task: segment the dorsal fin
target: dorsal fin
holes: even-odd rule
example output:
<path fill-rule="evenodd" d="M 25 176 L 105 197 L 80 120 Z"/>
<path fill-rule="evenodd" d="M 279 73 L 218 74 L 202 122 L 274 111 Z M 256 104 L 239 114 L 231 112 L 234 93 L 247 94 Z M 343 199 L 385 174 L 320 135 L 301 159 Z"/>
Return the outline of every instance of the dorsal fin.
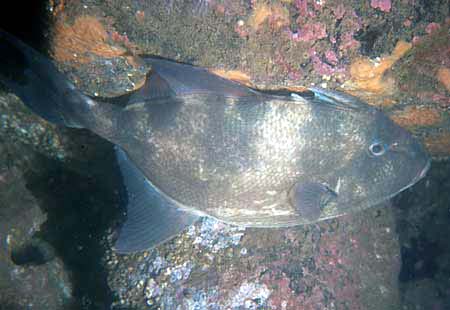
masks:
<path fill-rule="evenodd" d="M 150 71 L 147 75 L 144 84 L 139 88 L 119 96 L 113 97 L 96 97 L 95 99 L 102 102 L 107 102 L 115 105 L 124 106 L 129 106 L 133 104 L 145 102 L 152 100 L 166 98 L 175 96 L 175 92 L 173 92 L 168 83 L 156 72 Z"/>
<path fill-rule="evenodd" d="M 358 98 L 345 93 L 313 87 L 309 89 L 314 93 L 314 97 L 313 102 L 317 102 L 319 104 L 327 104 L 334 108 L 344 110 L 350 110 L 369 111 L 373 108 L 363 101 Z"/>
<path fill-rule="evenodd" d="M 147 75 L 144 85 L 135 92 L 131 94 L 129 103 L 131 103 L 153 99 L 164 98 L 174 96 L 175 94 L 170 87 L 166 80 L 161 77 L 157 72 L 150 71 Z"/>
<path fill-rule="evenodd" d="M 257 92 L 245 86 L 233 81 L 225 79 L 203 68 L 162 59 L 155 57 L 144 57 L 143 60 L 152 66 L 152 71 L 160 76 L 167 84 L 170 89 L 177 95 L 197 93 L 208 93 L 221 95 L 229 97 L 242 97 L 255 96 Z"/>

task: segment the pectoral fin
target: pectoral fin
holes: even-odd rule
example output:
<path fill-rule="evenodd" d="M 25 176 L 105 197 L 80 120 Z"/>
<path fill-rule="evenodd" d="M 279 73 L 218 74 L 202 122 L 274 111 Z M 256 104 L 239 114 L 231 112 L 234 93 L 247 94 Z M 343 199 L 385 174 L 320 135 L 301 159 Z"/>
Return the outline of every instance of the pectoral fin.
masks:
<path fill-rule="evenodd" d="M 116 155 L 127 193 L 127 219 L 123 225 L 118 239 L 115 244 L 115 250 L 119 253 L 125 254 L 150 249 L 170 239 L 195 222 L 200 217 L 180 209 L 167 197 L 163 194 L 151 183 L 146 178 L 141 172 L 127 157 L 124 151 L 116 146 Z"/>
<path fill-rule="evenodd" d="M 320 216 L 323 209 L 331 200 L 336 199 L 337 195 L 336 193 L 325 185 L 320 183 L 312 182 L 296 183 L 290 193 L 290 197 L 292 205 L 297 209 L 298 213 L 308 221 L 313 221 L 319 219 Z"/>

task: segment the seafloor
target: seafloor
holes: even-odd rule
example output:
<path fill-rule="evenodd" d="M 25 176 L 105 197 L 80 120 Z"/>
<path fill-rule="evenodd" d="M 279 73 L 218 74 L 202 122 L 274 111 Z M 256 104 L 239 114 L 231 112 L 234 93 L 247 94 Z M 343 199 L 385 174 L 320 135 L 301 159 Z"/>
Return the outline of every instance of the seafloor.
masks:
<path fill-rule="evenodd" d="M 241 229 L 207 219 L 196 224 L 182 234 L 152 251 L 130 255 L 117 255 L 111 248 L 123 218 L 124 191 L 111 145 L 88 131 L 64 128 L 51 125 L 30 112 L 17 97 L 0 86 L 0 309 L 276 309 L 313 310 L 336 309 L 387 310 L 450 309 L 450 117 L 450 22 L 448 1 L 398 0 L 333 1 L 329 0 L 285 0 L 275 1 L 245 0 L 73 1 L 41 2 L 37 10 L 26 11 L 21 5 L 1 13 L 17 17 L 17 23 L 1 25 L 52 57 L 61 69 L 81 89 L 92 96 L 109 97 L 123 94 L 142 85 L 146 70 L 139 61 L 139 54 L 150 54 L 207 67 L 231 78 L 262 89 L 290 88 L 314 85 L 349 92 L 381 108 L 396 122 L 412 131 L 425 145 L 433 158 L 432 167 L 426 178 L 385 205 L 362 212 L 315 224 L 286 229 Z"/>

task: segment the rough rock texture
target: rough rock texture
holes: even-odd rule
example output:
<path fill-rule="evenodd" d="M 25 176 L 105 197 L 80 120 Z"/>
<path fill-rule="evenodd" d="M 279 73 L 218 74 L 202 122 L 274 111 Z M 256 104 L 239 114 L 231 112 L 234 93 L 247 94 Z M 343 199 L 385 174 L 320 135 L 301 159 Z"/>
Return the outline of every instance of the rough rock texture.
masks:
<path fill-rule="evenodd" d="M 85 131 L 72 131 L 49 124 L 27 110 L 17 97 L 0 90 L 1 121 L 0 126 L 0 290 L 0 309 L 22 309 L 26 306 L 30 309 L 99 309 L 110 303 L 112 298 L 106 284 L 106 272 L 101 260 L 105 250 L 104 241 L 118 218 L 120 181 L 110 144 Z"/>
<path fill-rule="evenodd" d="M 276 230 L 252 229 L 243 230 L 224 225 L 213 220 L 205 220 L 193 226 L 185 233 L 150 253 L 141 253 L 129 256 L 118 256 L 111 252 L 107 257 L 107 264 L 110 268 L 109 284 L 112 290 L 118 294 L 115 305 L 126 305 L 145 310 L 147 305 L 164 309 L 378 309 L 380 304 L 385 309 L 399 309 L 399 296 L 397 288 L 397 276 L 400 269 L 400 254 L 391 208 L 385 207 L 352 216 L 347 216 L 340 219 L 303 227 Z"/>
<path fill-rule="evenodd" d="M 111 249 L 121 217 L 121 183 L 110 144 L 85 131 L 55 127 L 31 114 L 18 99 L 0 88 L 0 307 L 33 305 L 31 309 L 103 309 L 112 304 L 114 309 L 380 309 L 449 309 L 448 277 L 448 247 L 443 232 L 448 226 L 448 196 L 441 194 L 449 192 L 448 163 L 434 163 L 430 176 L 397 199 L 393 204 L 313 225 L 280 230 L 245 230 L 206 219 L 154 251 L 119 257 Z M 50 55 L 77 86 L 91 96 L 112 97 L 140 87 L 148 69 L 141 66 L 138 54 L 153 54 L 222 71 L 237 70 L 239 78 L 259 88 L 272 88 L 315 85 L 348 91 L 383 109 L 397 122 L 411 130 L 424 141 L 435 159 L 446 159 L 450 155 L 449 80 L 449 5 L 447 1 L 316 1 L 310 0 L 252 1 L 237 0 L 73 1 L 49 1 L 52 25 L 48 31 Z M 25 250 L 37 248 L 38 256 Z"/>
<path fill-rule="evenodd" d="M 147 68 L 142 68 L 138 54 L 150 54 L 215 69 L 239 71 L 249 78 L 247 82 L 260 89 L 316 85 L 350 92 L 383 109 L 397 121 L 420 137 L 434 156 L 444 158 L 450 154 L 450 141 L 449 94 L 450 60 L 448 34 L 450 23 L 448 18 L 449 4 L 445 1 L 437 1 L 431 4 L 425 1 L 403 1 L 392 4 L 388 1 L 325 1 L 293 0 L 268 2 L 264 1 L 200 0 L 190 1 L 161 0 L 148 2 L 135 1 L 83 2 L 54 2 L 54 19 L 52 53 L 72 79 L 89 94 L 101 96 L 114 96 L 139 87 L 144 79 Z"/>
<path fill-rule="evenodd" d="M 61 309 L 72 302 L 72 287 L 67 270 L 60 258 L 53 259 L 53 248 L 44 241 L 31 238 L 39 234 L 40 227 L 47 219 L 36 200 L 26 187 L 26 182 L 21 169 L 32 158 L 33 154 L 17 159 L 16 153 L 27 150 L 27 147 L 8 144 L 1 138 L 0 151 L 0 282 L 0 309 L 22 309 L 26 308 L 39 309 Z M 35 259 L 31 263 L 30 259 L 33 255 Z"/>

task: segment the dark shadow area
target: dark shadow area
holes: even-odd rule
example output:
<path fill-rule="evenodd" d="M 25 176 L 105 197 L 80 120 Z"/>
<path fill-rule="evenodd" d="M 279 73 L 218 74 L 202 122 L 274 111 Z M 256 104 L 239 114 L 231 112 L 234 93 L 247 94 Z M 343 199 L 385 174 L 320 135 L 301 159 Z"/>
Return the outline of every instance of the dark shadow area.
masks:
<path fill-rule="evenodd" d="M 367 56 L 371 56 L 374 52 L 374 48 L 377 42 L 382 35 L 382 34 L 386 32 L 383 27 L 371 25 L 366 28 L 359 30 L 354 37 L 354 38 L 360 42 L 360 48 L 359 50 L 362 55 Z"/>
<path fill-rule="evenodd" d="M 405 305 L 416 304 L 426 308 L 432 305 L 450 307 L 450 294 L 448 290 L 450 283 L 450 244 L 449 240 L 450 232 L 450 161 L 442 162 L 434 162 L 426 178 L 394 200 L 397 214 L 397 231 L 400 239 L 402 264 L 399 276 L 400 288 Z M 430 295 L 434 296 L 434 300 L 430 300 Z"/>
<path fill-rule="evenodd" d="M 402 267 L 399 276 L 400 282 L 403 282 L 419 280 L 425 278 L 432 278 L 439 270 L 437 259 L 443 252 L 438 243 L 432 240 L 428 240 L 422 236 L 418 238 L 411 238 L 409 246 L 402 246 L 401 249 Z"/>
<path fill-rule="evenodd" d="M 66 165 L 58 161 L 42 156 L 39 160 L 40 167 L 24 176 L 27 181 L 27 187 L 38 201 L 41 208 L 47 215 L 47 220 L 42 226 L 34 238 L 43 240 L 35 246 L 31 244 L 17 251 L 15 260 L 19 263 L 40 264 L 50 257 L 48 252 L 39 245 L 46 242 L 51 245 L 56 255 L 61 259 L 71 275 L 71 283 L 73 287 L 73 296 L 76 302 L 74 309 L 109 309 L 112 299 L 111 293 L 107 284 L 107 273 L 103 264 L 103 260 L 107 245 L 106 238 L 108 230 L 119 216 L 119 191 L 115 189 L 120 187 L 120 177 L 116 165 L 112 145 L 98 138 L 98 153 L 88 161 L 82 159 L 78 162 L 72 161 Z M 84 131 L 78 131 L 73 134 L 74 138 L 90 134 Z M 82 143 L 79 148 L 87 148 Z"/>
<path fill-rule="evenodd" d="M 0 310 L 21 310 L 24 308 L 18 305 L 13 302 L 7 302 L 5 303 L 2 299 L 2 303 L 0 305 Z"/>
<path fill-rule="evenodd" d="M 42 0 L 26 1 L 9 1 L 7 5 L 0 10 L 0 28 L 14 35 L 39 50 L 46 50 L 47 45 L 46 32 L 49 28 L 51 21 L 49 17 L 51 13 L 49 5 L 49 1 Z"/>
<path fill-rule="evenodd" d="M 47 221 L 40 227 L 40 231 L 27 243 L 13 250 L 10 258 L 18 265 L 43 265 L 55 257 L 59 257 L 70 274 L 75 302 L 69 309 L 109 309 L 112 298 L 107 282 L 106 272 L 102 261 L 106 246 L 105 238 L 112 223 L 118 216 L 118 191 L 114 192 L 120 181 L 115 165 L 115 158 L 110 144 L 97 138 L 98 143 L 95 147 L 95 156 L 89 161 L 85 158 L 65 163 L 39 155 L 35 169 L 30 169 L 25 176 L 27 187 L 39 202 L 39 206 L 47 216 Z M 28 2 L 12 1 L 0 11 L 0 28 L 10 33 L 42 52 L 48 51 L 48 42 L 47 31 L 52 28 L 50 1 L 37 0 Z M 93 136 L 83 131 L 74 131 L 73 137 L 67 138 L 84 140 L 83 136 Z M 16 310 L 14 303 L 2 300 L 1 309 Z M 87 147 L 80 141 L 80 148 Z"/>
<path fill-rule="evenodd" d="M 55 254 L 53 248 L 50 244 L 39 238 L 33 238 L 27 242 L 19 247 L 12 249 L 11 255 L 11 259 L 15 265 L 41 265 L 46 263 L 54 258 Z"/>

